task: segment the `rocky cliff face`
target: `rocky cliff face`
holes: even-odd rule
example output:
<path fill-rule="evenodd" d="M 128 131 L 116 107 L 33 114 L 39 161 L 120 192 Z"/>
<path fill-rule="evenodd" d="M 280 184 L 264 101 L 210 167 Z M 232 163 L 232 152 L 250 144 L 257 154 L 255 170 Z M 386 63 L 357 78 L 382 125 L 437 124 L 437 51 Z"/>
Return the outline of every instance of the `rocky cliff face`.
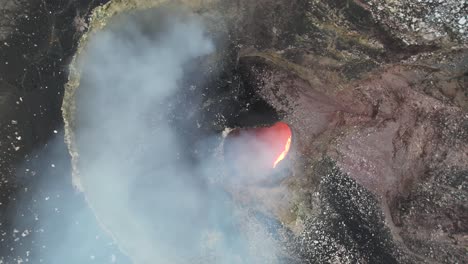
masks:
<path fill-rule="evenodd" d="M 284 179 L 278 184 L 250 186 L 232 193 L 234 201 L 255 205 L 255 210 L 265 216 L 274 232 L 280 234 L 287 263 L 460 263 L 467 261 L 468 233 L 467 183 L 468 171 L 468 55 L 466 41 L 467 6 L 459 1 L 405 1 L 271 1 L 221 1 L 180 1 L 210 22 L 208 28 L 216 38 L 221 51 L 211 63 L 217 69 L 216 74 L 203 73 L 198 81 L 182 80 L 183 84 L 192 87 L 205 86 L 204 96 L 192 104 L 200 118 L 203 134 L 220 133 L 225 129 L 261 126 L 279 120 L 287 122 L 293 130 L 293 142 L 288 164 L 280 173 Z M 21 63 L 10 54 L 21 54 L 30 48 L 4 47 L 0 50 L 10 65 L 0 69 L 11 80 L 2 85 L 8 93 L 0 107 L 11 109 L 28 101 L 40 111 L 47 101 L 52 116 L 36 122 L 32 115 L 40 112 L 25 109 L 2 116 L 2 129 L 18 126 L 11 120 L 24 120 L 52 131 L 61 125 L 58 109 L 66 76 L 58 72 L 78 46 L 77 56 L 86 49 L 87 40 L 104 28 L 113 16 L 124 12 L 157 7 L 165 1 L 114 1 L 91 11 L 96 2 L 80 8 L 72 3 L 52 18 L 66 21 L 49 23 L 40 30 L 43 44 Z M 75 185 L 86 194 L 78 169 L 79 153 L 74 136 L 76 103 L 75 94 L 80 84 L 80 73 L 73 61 L 62 107 L 68 147 L 72 157 Z M 7 182 L 16 177 L 13 160 L 20 160 L 32 147 L 23 148 L 13 137 L 25 135 L 11 130 L 2 142 L 7 142 L 2 155 Z M 28 138 L 33 146 L 40 146 L 51 134 L 39 129 Z M 15 205 L 11 200 L 22 186 L 10 183 L 1 185 L 12 194 L 2 198 L 12 209 Z M 14 95 L 15 87 L 30 87 L 19 96 Z M 138 260 L 137 252 L 124 247 L 130 257 Z M 19 33 L 11 33 L 18 39 L 8 43 L 36 43 L 22 42 Z M 180 96 L 184 100 L 196 98 L 196 93 Z M 83 19 L 85 14 L 91 14 L 90 20 Z M 25 65 L 34 68 L 23 72 Z M 49 65 L 50 71 L 43 70 L 44 65 Z M 31 131 L 31 126 L 25 126 L 24 131 Z M 108 223 L 101 221 L 102 226 L 109 227 Z"/>
<path fill-rule="evenodd" d="M 433 261 L 447 263 L 465 260 L 466 248 L 460 219 L 466 219 L 466 207 L 459 203 L 467 199 L 463 183 L 466 179 L 467 142 L 466 89 L 466 47 L 456 37 L 443 45 L 438 41 L 419 43 L 419 48 L 410 47 L 400 33 L 388 28 L 388 22 L 362 2 L 355 1 L 346 5 L 338 2 L 322 3 L 299 8 L 309 10 L 301 22 L 307 29 L 295 34 L 296 38 L 286 47 L 257 48 L 241 55 L 240 64 L 250 85 L 258 87 L 259 94 L 278 111 L 284 113 L 283 119 L 291 125 L 295 134 L 295 148 L 299 154 L 293 169 L 293 177 L 286 181 L 304 196 L 291 205 L 298 217 L 290 223 L 304 225 L 299 237 L 310 251 L 304 250 L 320 262 L 355 263 L 418 262 Z M 335 220 L 349 232 L 340 237 L 322 233 L 326 226 L 333 226 Z M 340 249 L 350 254 L 323 257 L 320 252 L 340 252 Z M 266 25 L 270 22 L 260 19 L 255 26 Z"/>

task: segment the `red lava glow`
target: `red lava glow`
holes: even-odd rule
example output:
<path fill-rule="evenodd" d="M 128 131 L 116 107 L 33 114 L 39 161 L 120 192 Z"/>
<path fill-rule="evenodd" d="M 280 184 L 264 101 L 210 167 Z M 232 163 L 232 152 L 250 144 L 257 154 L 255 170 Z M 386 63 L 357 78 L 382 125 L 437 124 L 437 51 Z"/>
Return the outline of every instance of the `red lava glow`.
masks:
<path fill-rule="evenodd" d="M 292 135 L 291 130 L 287 124 L 282 122 L 279 122 L 272 126 L 273 127 L 264 128 L 266 131 L 262 133 L 271 133 L 271 145 L 276 158 L 273 163 L 273 168 L 275 168 L 278 164 L 280 162 L 285 158 L 289 151 L 291 144 L 291 137 Z"/>
<path fill-rule="evenodd" d="M 253 166 L 259 168 L 276 168 L 279 163 L 284 160 L 290 150 L 292 133 L 290 128 L 285 122 L 276 122 L 273 126 L 238 130 L 233 131 L 228 138 L 232 137 L 242 141 L 235 144 L 239 145 L 236 151 L 235 157 L 241 157 L 242 166 Z"/>
<path fill-rule="evenodd" d="M 273 165 L 273 168 L 275 168 L 279 162 L 283 160 L 286 156 L 289 151 L 291 143 L 291 136 L 289 136 L 285 145 L 284 149 L 275 161 Z"/>

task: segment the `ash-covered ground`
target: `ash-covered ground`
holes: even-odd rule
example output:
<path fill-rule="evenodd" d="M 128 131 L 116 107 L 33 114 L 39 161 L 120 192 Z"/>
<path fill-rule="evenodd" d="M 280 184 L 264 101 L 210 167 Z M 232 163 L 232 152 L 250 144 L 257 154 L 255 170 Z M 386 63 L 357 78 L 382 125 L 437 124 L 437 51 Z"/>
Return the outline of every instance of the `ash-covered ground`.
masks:
<path fill-rule="evenodd" d="M 411 1 L 356 0 L 294 1 L 216 1 L 181 1 L 209 22 L 207 27 L 223 49 L 216 53 L 217 68 L 194 79 L 180 82 L 191 90 L 177 99 L 186 102 L 197 113 L 199 122 L 192 123 L 203 136 L 220 133 L 226 128 L 255 127 L 282 120 L 290 125 L 293 131 L 293 143 L 288 160 L 279 172 L 281 181 L 273 184 L 250 185 L 232 194 L 232 200 L 248 206 L 256 204 L 250 212 L 281 241 L 283 257 L 269 263 L 464 263 L 468 261 L 468 189 L 468 97 L 467 4 L 462 1 L 415 0 Z M 79 43 L 86 43 L 88 29 L 97 32 L 109 17 L 124 10 L 157 6 L 158 1 L 113 1 L 104 6 L 89 19 L 93 9 L 107 1 L 23 1 L 1 0 L 0 57 L 0 263 L 127 263 L 139 258 L 130 251 L 122 252 L 122 241 L 112 236 L 114 227 L 96 219 L 92 201 L 83 189 L 78 191 L 72 182 L 72 148 L 65 143 L 64 121 L 68 122 L 68 133 L 74 130 L 74 76 L 68 70 Z M 180 130 L 190 144 L 192 126 Z M 201 263 L 217 263 L 208 257 L 195 260 Z M 175 123 L 192 119 L 180 113 Z M 195 147 L 189 144 L 190 155 Z"/>

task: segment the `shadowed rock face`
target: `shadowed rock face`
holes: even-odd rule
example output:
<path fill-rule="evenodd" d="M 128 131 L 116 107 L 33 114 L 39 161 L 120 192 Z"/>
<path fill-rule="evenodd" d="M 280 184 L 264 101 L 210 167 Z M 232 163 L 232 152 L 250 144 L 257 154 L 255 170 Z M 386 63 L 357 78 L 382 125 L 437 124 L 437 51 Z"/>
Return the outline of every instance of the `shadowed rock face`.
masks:
<path fill-rule="evenodd" d="M 396 8 L 404 11 L 404 19 L 394 13 L 393 1 L 274 1 L 270 0 L 250 1 L 214 1 L 209 10 L 196 8 L 197 12 L 214 16 L 225 13 L 226 31 L 222 38 L 226 47 L 218 76 L 208 75 L 196 80 L 184 80 L 184 84 L 206 85 L 204 92 L 207 96 L 191 106 L 208 105 L 199 109 L 204 134 L 217 133 L 228 127 L 252 127 L 271 124 L 280 119 L 288 123 L 293 131 L 293 144 L 288 164 L 279 173 L 288 177 L 279 184 L 261 184 L 233 192 L 234 198 L 246 203 L 255 203 L 275 231 L 285 235 L 284 243 L 291 256 L 284 263 L 422 263 L 426 262 L 459 263 L 466 261 L 468 226 L 467 192 L 468 114 L 467 86 L 468 58 L 464 33 L 458 33 L 459 23 L 440 27 L 430 10 L 448 11 L 447 7 L 434 4 L 421 9 L 408 1 L 408 8 L 397 3 Z M 51 18 L 47 14 L 48 8 L 38 4 L 38 21 L 49 21 L 38 28 L 30 21 L 6 42 L 23 44 L 19 50 L 11 45 L 0 48 L 0 55 L 12 64 L 0 66 L 1 80 L 0 109 L 11 109 L 0 113 L 2 127 L 1 170 L 2 215 L 24 214 L 34 220 L 37 206 L 25 206 L 21 210 L 15 201 L 23 187 L 34 186 L 38 176 L 49 182 L 54 174 L 38 165 L 34 173 L 15 172 L 15 164 L 34 148 L 41 148 L 61 122 L 59 107 L 66 79 L 61 71 L 75 49 L 79 36 L 87 26 L 80 13 L 87 13 L 97 3 L 93 2 L 86 6 L 62 5 L 56 7 L 57 14 Z M 7 219 L 1 230 L 11 234 L 17 226 Z M 458 23 L 467 9 L 464 5 L 450 20 Z M 20 95 L 29 107 L 12 111 Z M 73 193 L 68 179 L 61 179 L 68 188 L 56 187 L 63 193 Z M 7 261 L 17 260 L 19 253 L 2 254 Z M 117 12 L 120 1 L 101 12 Z M 38 42 L 30 41 L 31 33 L 23 35 L 28 30 L 36 34 Z M 23 138 L 19 146 L 15 140 L 17 130 Z M 66 156 L 63 144 L 57 156 Z M 71 218 L 61 217 L 60 222 L 73 222 Z M 426 26 L 418 31 L 411 25 Z M 19 121 L 19 131 L 11 121 Z M 57 243 L 49 242 L 49 248 L 57 247 Z M 71 123 L 69 112 L 63 118 Z M 458 8 L 459 2 L 448 1 Z M 83 198 L 70 195 L 74 201 Z M 184 100 L 192 95 L 180 95 Z M 42 121 L 35 114 L 44 116 Z M 13 243 L 13 236 L 6 244 Z"/>

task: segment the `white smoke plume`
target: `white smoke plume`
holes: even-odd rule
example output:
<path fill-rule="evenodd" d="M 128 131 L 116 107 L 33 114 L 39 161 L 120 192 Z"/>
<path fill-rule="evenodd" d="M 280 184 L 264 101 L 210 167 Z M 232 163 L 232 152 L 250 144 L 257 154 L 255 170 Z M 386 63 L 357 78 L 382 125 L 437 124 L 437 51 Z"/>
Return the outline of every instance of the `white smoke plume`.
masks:
<path fill-rule="evenodd" d="M 181 87 L 180 81 L 191 76 L 185 76 L 184 67 L 189 63 L 215 52 L 215 45 L 206 32 L 202 19 L 185 11 L 159 10 L 142 11 L 117 17 L 102 31 L 92 36 L 81 58 L 82 73 L 80 86 L 77 93 L 76 138 L 80 156 L 78 166 L 82 184 L 88 201 L 102 226 L 111 233 L 124 251 L 137 263 L 219 263 L 223 264 L 246 263 L 277 263 L 276 244 L 260 222 L 251 220 L 232 200 L 219 183 L 206 180 L 217 177 L 213 164 L 217 162 L 210 157 L 197 161 L 189 160 L 186 151 L 186 139 L 181 137 L 180 124 L 174 125 L 172 110 L 187 112 L 184 104 L 172 105 L 172 98 L 187 88 Z"/>

